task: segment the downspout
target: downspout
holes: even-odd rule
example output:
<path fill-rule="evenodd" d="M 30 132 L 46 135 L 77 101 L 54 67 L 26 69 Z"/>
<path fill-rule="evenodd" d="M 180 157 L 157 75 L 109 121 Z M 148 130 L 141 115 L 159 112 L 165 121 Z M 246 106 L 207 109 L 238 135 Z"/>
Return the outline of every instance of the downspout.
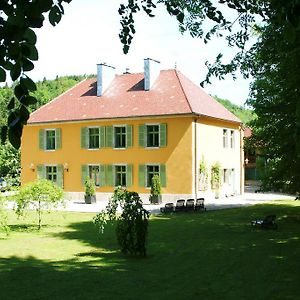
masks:
<path fill-rule="evenodd" d="M 195 201 L 197 198 L 197 118 L 195 118 L 194 121 L 195 126 L 194 133 L 194 156 L 195 154 L 194 161 L 194 171 L 194 185 Z"/>

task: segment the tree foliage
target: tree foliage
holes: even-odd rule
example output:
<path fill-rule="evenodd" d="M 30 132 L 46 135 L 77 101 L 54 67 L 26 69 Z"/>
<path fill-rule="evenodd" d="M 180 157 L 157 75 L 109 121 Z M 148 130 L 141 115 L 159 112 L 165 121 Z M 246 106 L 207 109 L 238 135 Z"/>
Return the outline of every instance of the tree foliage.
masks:
<path fill-rule="evenodd" d="M 8 235 L 10 230 L 8 224 L 8 219 L 5 202 L 6 202 L 6 200 L 0 193 L 0 233 L 1 231 L 3 232 L 7 235 Z"/>
<path fill-rule="evenodd" d="M 20 175 L 21 171 L 20 158 L 20 152 L 19 150 L 14 148 L 11 144 L 7 142 L 3 145 L 0 145 L 0 178 L 4 178 L 7 183 L 9 187 L 14 186 L 18 186 L 20 183 Z"/>
<path fill-rule="evenodd" d="M 146 242 L 148 231 L 148 221 L 150 214 L 143 206 L 142 201 L 137 192 L 130 192 L 121 188 L 117 188 L 109 202 L 107 207 L 94 217 L 94 222 L 98 229 L 99 233 L 103 233 L 106 224 L 108 220 L 116 222 L 116 233 L 118 242 L 122 253 L 125 254 L 146 256 Z M 120 215 L 116 214 L 119 206 L 122 211 Z"/>
<path fill-rule="evenodd" d="M 42 215 L 43 211 L 49 211 L 54 208 L 63 203 L 63 190 L 54 183 L 48 180 L 44 179 L 38 179 L 23 186 L 15 196 L 16 204 L 16 212 L 19 216 L 23 215 L 29 209 L 36 209 L 38 216 L 38 228 L 41 229 L 42 221 Z"/>
<path fill-rule="evenodd" d="M 236 105 L 229 100 L 227 99 L 223 99 L 216 96 L 213 96 L 213 98 L 223 105 L 226 108 L 236 116 L 243 122 L 243 124 L 247 125 L 257 117 L 252 109 L 246 109 L 245 107 Z"/>
<path fill-rule="evenodd" d="M 12 80 L 16 82 L 14 89 L 14 93 L 7 102 L 7 109 L 9 113 L 6 126 L 2 126 L 1 133 L 2 139 L 5 139 L 7 134 L 10 141 L 15 148 L 19 148 L 21 141 L 22 130 L 29 117 L 29 106 L 34 104 L 38 101 L 31 93 L 37 90 L 36 84 L 30 79 L 26 73 L 34 69 L 34 61 L 38 60 L 38 52 L 36 46 L 37 38 L 33 29 L 42 27 L 45 19 L 45 13 L 48 13 L 49 22 L 54 26 L 59 22 L 64 12 L 63 3 L 70 3 L 72 0 L 40 0 L 36 1 L 28 0 L 13 0 L 9 1 L 3 0 L 0 3 L 1 15 L 0 13 L 0 82 L 6 82 L 6 72 L 8 72 Z"/>

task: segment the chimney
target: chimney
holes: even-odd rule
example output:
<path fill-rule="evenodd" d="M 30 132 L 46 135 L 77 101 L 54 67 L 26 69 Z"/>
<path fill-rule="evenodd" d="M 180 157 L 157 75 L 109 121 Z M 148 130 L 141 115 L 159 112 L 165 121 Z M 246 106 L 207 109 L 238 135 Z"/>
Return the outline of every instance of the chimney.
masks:
<path fill-rule="evenodd" d="M 151 58 L 148 58 L 144 59 L 144 90 L 149 91 L 153 85 L 158 76 L 160 72 L 160 62 L 152 59 Z"/>
<path fill-rule="evenodd" d="M 97 96 L 101 96 L 105 93 L 104 92 L 108 87 L 110 83 L 111 83 L 115 76 L 115 67 L 110 66 L 105 63 L 100 63 L 102 64 L 97 64 Z"/>

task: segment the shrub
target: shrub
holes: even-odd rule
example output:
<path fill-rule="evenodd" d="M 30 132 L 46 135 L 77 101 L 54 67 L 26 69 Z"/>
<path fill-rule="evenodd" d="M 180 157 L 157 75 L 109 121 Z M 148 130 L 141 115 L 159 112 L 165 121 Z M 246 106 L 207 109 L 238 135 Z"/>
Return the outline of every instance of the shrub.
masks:
<path fill-rule="evenodd" d="M 44 179 L 39 179 L 23 186 L 20 190 L 15 196 L 17 205 L 16 212 L 19 216 L 24 214 L 27 209 L 32 208 L 36 210 L 38 214 L 38 228 L 41 229 L 42 215 L 42 211 L 49 211 L 54 208 L 63 203 L 63 190 L 54 183 L 48 180 Z"/>
<path fill-rule="evenodd" d="M 150 194 L 151 192 L 150 199 L 149 199 L 151 203 L 157 203 L 161 202 L 161 186 L 160 177 L 158 175 L 154 175 L 151 179 L 151 187 Z"/>
<path fill-rule="evenodd" d="M 85 195 L 88 196 L 94 196 L 96 191 L 95 184 L 93 180 L 90 178 L 88 176 L 85 182 Z"/>
<path fill-rule="evenodd" d="M 217 161 L 211 168 L 211 188 L 218 191 L 220 187 L 221 183 L 221 167 L 219 163 Z"/>
<path fill-rule="evenodd" d="M 7 223 L 8 220 L 6 211 L 5 206 L 5 200 L 0 193 L 0 231 L 3 231 L 7 236 L 9 233 L 9 227 Z"/>
<path fill-rule="evenodd" d="M 99 228 L 99 233 L 103 233 L 105 225 L 107 224 L 107 220 L 116 221 L 116 233 L 118 242 L 122 253 L 126 254 L 146 256 L 146 241 L 148 230 L 148 221 L 150 213 L 145 209 L 143 208 L 142 201 L 137 192 L 130 192 L 119 187 L 115 191 L 107 207 L 94 217 L 94 224 Z M 119 205 L 122 210 L 121 215 L 117 215 L 117 209 Z"/>

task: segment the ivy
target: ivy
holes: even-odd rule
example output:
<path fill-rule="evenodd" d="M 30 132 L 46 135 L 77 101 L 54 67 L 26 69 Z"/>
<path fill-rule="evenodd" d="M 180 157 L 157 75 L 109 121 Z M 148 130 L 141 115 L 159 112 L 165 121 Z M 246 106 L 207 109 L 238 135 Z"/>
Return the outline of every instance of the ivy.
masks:
<path fill-rule="evenodd" d="M 216 162 L 211 168 L 211 188 L 214 190 L 218 191 L 220 189 L 221 181 L 221 166 L 219 162 Z"/>
<path fill-rule="evenodd" d="M 203 156 L 201 162 L 200 160 L 199 169 L 199 190 L 204 191 L 206 191 L 208 188 L 208 169 L 206 163 L 204 159 L 204 157 Z"/>

